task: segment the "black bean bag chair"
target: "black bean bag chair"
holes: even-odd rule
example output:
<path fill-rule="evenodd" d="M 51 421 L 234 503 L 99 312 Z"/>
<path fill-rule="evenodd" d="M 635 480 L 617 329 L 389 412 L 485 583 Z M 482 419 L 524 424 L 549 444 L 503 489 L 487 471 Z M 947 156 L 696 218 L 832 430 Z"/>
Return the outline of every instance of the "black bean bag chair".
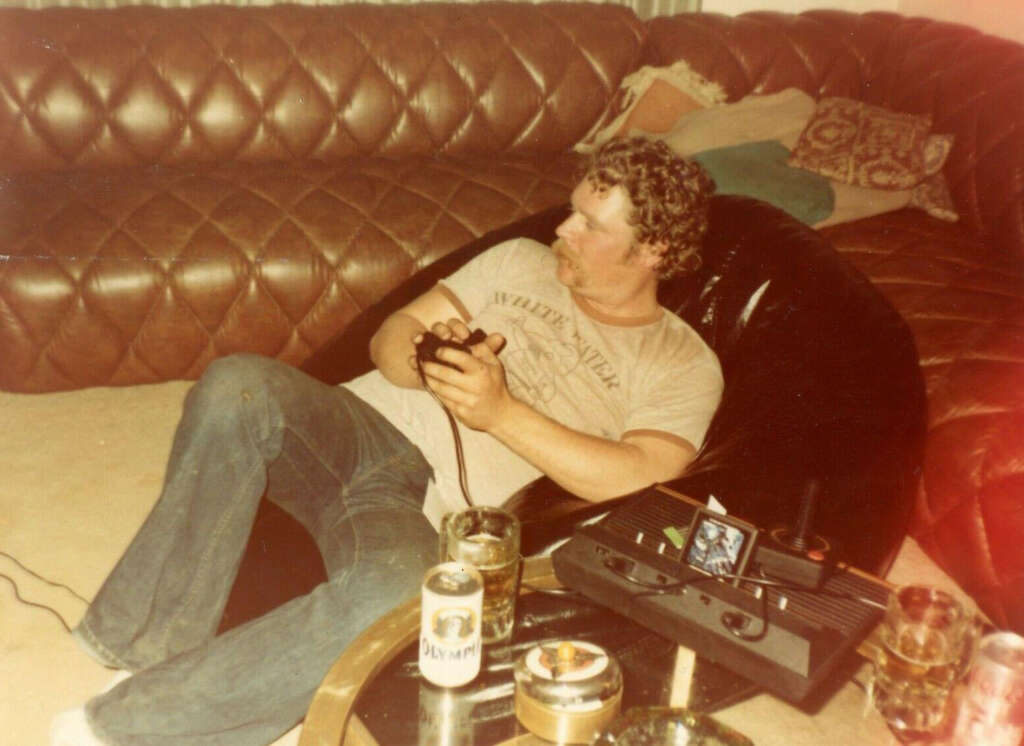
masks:
<path fill-rule="evenodd" d="M 720 357 L 725 380 L 724 396 L 697 457 L 684 476 L 667 486 L 701 501 L 713 494 L 733 514 L 764 527 L 793 524 L 806 495 L 814 494 L 813 531 L 834 542 L 837 558 L 877 574 L 887 570 L 905 534 L 912 504 L 914 477 L 922 458 L 926 402 L 914 341 L 904 321 L 870 282 L 848 265 L 817 232 L 770 205 L 743 197 L 715 196 L 700 269 L 696 273 L 662 283 L 659 299 L 696 329 Z M 303 370 L 328 383 L 339 383 L 369 369 L 368 342 L 381 320 L 479 252 L 505 238 L 528 236 L 549 243 L 566 210 L 562 208 L 541 213 L 486 235 L 423 270 L 386 297 L 304 364 Z M 593 504 L 568 495 L 548 479 L 541 479 L 511 498 L 506 505 L 522 518 L 524 552 L 542 552 L 569 535 L 578 522 L 608 508 L 610 503 Z M 265 541 L 259 523 L 245 561 L 256 568 L 255 548 Z M 235 588 L 254 586 L 251 567 L 244 565 Z"/>
<path fill-rule="evenodd" d="M 763 527 L 794 526 L 806 494 L 816 498 L 811 528 L 835 545 L 837 558 L 878 574 L 888 569 L 905 534 L 911 510 L 915 477 L 922 458 L 927 404 L 915 344 L 905 321 L 867 279 L 843 260 L 819 233 L 763 202 L 735 196 L 715 196 L 701 268 L 696 273 L 661 284 L 661 302 L 691 324 L 718 354 L 725 379 L 724 395 L 699 454 L 684 476 L 667 486 L 702 501 L 712 494 L 734 514 Z M 523 517 L 528 550 L 540 551 L 565 535 L 565 525 L 602 509 L 568 499 L 543 479 L 514 497 L 509 506 Z"/>

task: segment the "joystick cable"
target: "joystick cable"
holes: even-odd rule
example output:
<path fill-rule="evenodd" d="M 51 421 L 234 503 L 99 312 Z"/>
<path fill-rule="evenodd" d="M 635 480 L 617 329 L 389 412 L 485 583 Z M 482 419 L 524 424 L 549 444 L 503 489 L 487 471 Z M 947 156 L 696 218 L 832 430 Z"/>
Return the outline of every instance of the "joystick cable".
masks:
<path fill-rule="evenodd" d="M 423 369 L 423 362 L 418 354 L 416 360 L 417 371 L 424 388 L 439 405 L 447 416 L 452 432 L 458 471 L 459 484 L 462 495 L 467 505 L 471 507 L 474 503 L 469 493 L 468 484 L 463 446 L 456 419 L 437 394 L 431 389 L 426 380 L 426 375 Z"/>

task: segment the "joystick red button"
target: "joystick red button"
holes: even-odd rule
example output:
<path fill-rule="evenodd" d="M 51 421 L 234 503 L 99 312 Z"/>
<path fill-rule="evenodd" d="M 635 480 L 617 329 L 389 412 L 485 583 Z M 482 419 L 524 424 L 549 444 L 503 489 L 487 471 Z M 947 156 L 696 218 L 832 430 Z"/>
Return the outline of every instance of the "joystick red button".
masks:
<path fill-rule="evenodd" d="M 807 555 L 809 559 L 820 562 L 825 559 L 825 554 L 820 550 L 815 549 L 808 551 Z"/>

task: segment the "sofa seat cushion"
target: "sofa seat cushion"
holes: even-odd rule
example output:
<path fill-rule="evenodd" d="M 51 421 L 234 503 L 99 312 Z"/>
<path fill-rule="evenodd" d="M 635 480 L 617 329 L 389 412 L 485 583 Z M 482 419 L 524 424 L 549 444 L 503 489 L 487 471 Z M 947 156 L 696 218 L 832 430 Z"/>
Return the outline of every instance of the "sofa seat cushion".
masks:
<path fill-rule="evenodd" d="M 10 258 L 0 264 L 0 343 L 7 361 L 0 369 L 0 388 L 15 391 L 37 391 L 197 377 L 213 357 L 246 349 L 298 364 L 363 310 L 412 273 L 490 229 L 566 200 L 575 177 L 576 155 L 532 159 L 358 158 L 335 164 L 236 164 L 184 169 L 167 168 L 11 176 L 0 182 L 0 251 Z"/>
<path fill-rule="evenodd" d="M 826 229 L 825 234 L 845 257 L 866 274 L 905 318 L 915 338 L 929 401 L 928 436 L 911 533 L 937 562 L 958 579 L 998 625 L 1024 628 L 1024 556 L 1018 540 L 1024 533 L 1024 513 L 1020 509 L 1020 495 L 1024 493 L 1024 463 L 1018 459 L 1024 445 L 1024 270 L 1010 259 L 987 250 L 963 230 L 913 211 L 907 210 Z"/>

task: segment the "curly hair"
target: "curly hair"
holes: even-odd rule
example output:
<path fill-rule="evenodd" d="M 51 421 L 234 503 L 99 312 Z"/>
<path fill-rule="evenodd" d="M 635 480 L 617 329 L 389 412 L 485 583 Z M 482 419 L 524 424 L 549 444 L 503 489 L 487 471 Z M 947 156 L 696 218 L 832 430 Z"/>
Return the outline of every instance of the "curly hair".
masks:
<path fill-rule="evenodd" d="M 636 242 L 665 245 L 666 249 L 658 268 L 659 279 L 663 279 L 696 270 L 701 263 L 700 250 L 707 230 L 711 196 L 716 188 L 714 182 L 701 165 L 676 155 L 664 142 L 635 137 L 626 139 L 611 139 L 593 154 L 585 166 L 585 177 L 594 189 L 604 191 L 622 185 L 634 208 L 626 220 L 634 227 Z"/>

